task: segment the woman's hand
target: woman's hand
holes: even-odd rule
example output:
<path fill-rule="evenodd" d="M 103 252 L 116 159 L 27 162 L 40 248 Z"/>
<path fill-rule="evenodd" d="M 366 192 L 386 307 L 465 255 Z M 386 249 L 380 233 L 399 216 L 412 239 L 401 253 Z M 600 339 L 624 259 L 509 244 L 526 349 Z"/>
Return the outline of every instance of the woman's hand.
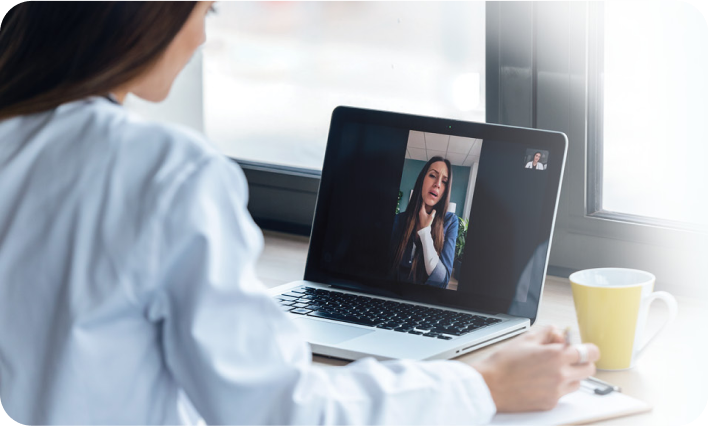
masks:
<path fill-rule="evenodd" d="M 433 209 L 429 215 L 426 210 L 426 205 L 423 203 L 419 212 L 418 223 L 418 231 L 424 228 L 431 226 L 436 214 L 436 210 Z"/>
<path fill-rule="evenodd" d="M 537 327 L 510 341 L 486 358 L 471 364 L 483 377 L 489 388 L 498 412 L 510 412 L 548 410 L 554 407 L 561 396 L 574 391 L 580 387 L 580 381 L 595 373 L 595 363 L 599 358 L 599 350 L 594 344 L 586 344 L 588 351 L 588 363 L 578 364 L 579 352 L 575 347 L 566 345 L 562 336 L 553 327 Z"/>

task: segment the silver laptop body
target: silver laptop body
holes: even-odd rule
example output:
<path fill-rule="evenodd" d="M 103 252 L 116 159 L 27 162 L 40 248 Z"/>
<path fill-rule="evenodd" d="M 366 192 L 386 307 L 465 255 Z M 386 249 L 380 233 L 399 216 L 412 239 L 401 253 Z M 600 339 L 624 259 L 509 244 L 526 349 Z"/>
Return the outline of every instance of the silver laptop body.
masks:
<path fill-rule="evenodd" d="M 535 319 L 541 299 L 567 148 L 567 138 L 560 133 L 343 107 L 338 107 L 333 114 L 312 232 L 305 279 L 276 287 L 269 290 L 302 332 L 315 354 L 350 360 L 371 356 L 377 359 L 410 359 L 417 360 L 450 359 L 522 333 L 529 328 Z M 394 164 L 404 151 L 405 157 L 390 175 L 404 175 L 409 164 L 421 164 L 424 158 L 416 161 L 410 151 L 422 134 L 426 148 L 448 137 L 447 156 L 454 158 L 453 145 L 464 146 L 465 138 L 485 144 L 475 153 L 478 166 L 471 162 L 467 190 L 465 207 L 447 206 L 469 219 L 467 246 L 455 267 L 461 270 L 456 279 L 451 276 L 445 289 L 428 289 L 425 284 L 398 282 L 391 276 L 369 271 L 366 260 L 372 250 L 392 251 L 380 242 L 366 249 L 368 238 L 360 230 L 383 229 L 369 234 L 385 242 L 393 219 L 384 214 L 361 219 L 363 224 L 357 225 L 358 216 L 348 216 L 347 199 L 337 195 L 339 190 L 357 194 L 357 187 L 351 187 L 352 172 L 366 167 L 368 155 L 373 159 L 388 155 L 392 160 L 380 164 Z M 330 320 L 328 310 L 333 306 L 345 307 L 349 300 L 357 300 L 357 308 Z M 371 196 L 384 204 L 389 203 L 390 188 Z M 392 317 L 387 313 L 391 306 L 404 313 Z M 402 177 L 388 186 L 394 189 L 404 185 Z M 381 143 L 391 143 L 390 152 L 381 153 Z M 459 160 L 459 169 L 464 178 L 464 160 Z M 526 229 L 517 235 L 507 229 Z M 357 266 L 358 252 L 364 257 Z M 357 158 L 353 165 L 348 165 L 353 156 Z M 504 207 L 504 197 L 512 205 Z M 471 147 L 466 158 L 474 154 Z M 382 209 L 389 212 L 391 204 Z M 358 269 L 365 270 L 359 278 Z M 526 193 L 538 191 L 526 198 Z"/>

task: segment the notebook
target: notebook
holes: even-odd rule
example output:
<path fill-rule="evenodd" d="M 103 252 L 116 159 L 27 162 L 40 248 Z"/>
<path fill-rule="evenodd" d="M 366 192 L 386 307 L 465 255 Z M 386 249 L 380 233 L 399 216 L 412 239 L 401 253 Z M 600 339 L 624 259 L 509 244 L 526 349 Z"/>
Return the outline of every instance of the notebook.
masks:
<path fill-rule="evenodd" d="M 490 424 L 495 425 L 562 425 L 595 423 L 604 420 L 651 411 L 652 407 L 647 403 L 616 391 L 606 395 L 597 395 L 582 389 L 561 398 L 555 408 L 549 411 L 521 413 L 500 413 L 495 416 Z"/>

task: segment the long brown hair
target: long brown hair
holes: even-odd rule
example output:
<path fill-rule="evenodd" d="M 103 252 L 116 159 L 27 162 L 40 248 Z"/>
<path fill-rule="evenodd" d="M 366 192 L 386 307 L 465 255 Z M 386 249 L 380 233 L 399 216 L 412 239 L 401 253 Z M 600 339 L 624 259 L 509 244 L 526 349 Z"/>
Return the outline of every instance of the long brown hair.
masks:
<path fill-rule="evenodd" d="M 156 62 L 187 20 L 197 2 L 81 2 L 28 1 L 15 6 L 7 13 L 0 28 L 0 119 L 49 110 L 61 104 L 93 95 L 103 95 L 138 76 Z"/>
<path fill-rule="evenodd" d="M 431 234 L 436 252 L 440 257 L 444 243 L 444 224 L 449 202 L 453 176 L 450 161 L 440 156 L 435 156 L 426 163 L 417 178 L 410 201 L 402 218 L 403 222 L 403 229 L 402 236 L 395 251 L 394 260 L 392 267 L 395 272 L 398 268 L 410 240 L 415 238 L 415 231 L 418 220 L 418 213 L 421 209 L 423 205 L 423 199 L 422 188 L 424 180 L 432 164 L 439 161 L 443 161 L 446 165 L 448 170 L 448 179 L 443 196 L 433 208 L 436 212 L 431 227 Z M 411 272 L 409 278 L 414 281 L 416 280 L 416 272 L 419 256 L 415 256 L 411 265 Z"/>

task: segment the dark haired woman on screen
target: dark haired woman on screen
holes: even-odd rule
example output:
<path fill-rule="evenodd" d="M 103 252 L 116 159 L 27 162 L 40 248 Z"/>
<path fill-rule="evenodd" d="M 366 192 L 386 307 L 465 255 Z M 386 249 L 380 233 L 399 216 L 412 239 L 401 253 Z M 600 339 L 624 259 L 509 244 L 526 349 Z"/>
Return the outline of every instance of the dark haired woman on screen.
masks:
<path fill-rule="evenodd" d="M 9 415 L 23 424 L 178 424 L 195 421 L 197 412 L 208 424 L 483 423 L 498 411 L 548 408 L 592 372 L 593 364 L 573 365 L 581 352 L 563 347 L 561 335 L 549 327 L 514 340 L 496 356 L 469 365 L 452 361 L 380 363 L 369 358 L 341 368 L 318 368 L 312 364 L 310 348 L 255 275 L 255 264 L 264 242 L 247 209 L 247 185 L 242 171 L 198 134 L 180 127 L 144 121 L 121 106 L 128 92 L 153 102 L 165 99 L 177 75 L 205 38 L 204 25 L 211 2 L 25 2 L 16 6 L 4 17 L 0 31 L 0 400 Z"/>
<path fill-rule="evenodd" d="M 437 156 L 430 159 L 424 166 L 418 176 L 406 211 L 396 215 L 392 235 L 393 274 L 396 281 L 423 284 L 446 289 L 450 278 L 459 224 L 456 214 L 446 211 L 449 204 L 453 176 L 450 161 L 441 157 Z"/>
<path fill-rule="evenodd" d="M 529 169 L 540 170 L 545 170 L 544 165 L 540 162 L 542 155 L 540 152 L 535 152 L 533 159 L 526 164 L 525 168 Z"/>

